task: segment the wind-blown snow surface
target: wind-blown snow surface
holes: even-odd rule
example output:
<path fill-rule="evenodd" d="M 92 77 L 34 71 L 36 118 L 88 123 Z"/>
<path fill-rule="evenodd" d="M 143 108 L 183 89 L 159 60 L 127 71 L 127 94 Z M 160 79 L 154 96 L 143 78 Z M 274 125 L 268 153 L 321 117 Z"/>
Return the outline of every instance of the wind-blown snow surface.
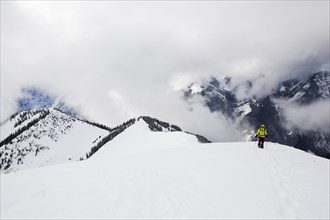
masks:
<path fill-rule="evenodd" d="M 81 219 L 100 218 L 212 218 L 276 219 L 282 218 L 329 219 L 329 160 L 306 153 L 283 145 L 268 143 L 265 149 L 257 149 L 253 142 L 200 144 L 194 136 L 179 132 L 150 132 L 146 124 L 141 120 L 104 146 L 88 160 L 22 171 L 1 176 L 1 218 L 47 219 L 52 218 L 77 218 Z"/>

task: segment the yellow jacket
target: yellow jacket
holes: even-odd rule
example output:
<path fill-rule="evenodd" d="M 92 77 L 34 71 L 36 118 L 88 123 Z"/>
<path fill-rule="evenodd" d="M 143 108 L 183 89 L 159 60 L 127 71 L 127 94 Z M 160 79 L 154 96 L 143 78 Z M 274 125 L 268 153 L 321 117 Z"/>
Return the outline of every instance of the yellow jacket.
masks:
<path fill-rule="evenodd" d="M 263 138 L 264 138 L 268 135 L 267 132 L 266 128 L 264 127 L 260 127 L 257 131 L 256 136 Z"/>

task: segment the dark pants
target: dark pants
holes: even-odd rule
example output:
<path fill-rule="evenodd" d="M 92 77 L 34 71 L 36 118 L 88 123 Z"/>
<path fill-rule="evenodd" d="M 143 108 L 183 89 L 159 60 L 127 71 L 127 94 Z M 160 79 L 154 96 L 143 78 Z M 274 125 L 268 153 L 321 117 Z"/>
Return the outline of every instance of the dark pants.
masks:
<path fill-rule="evenodd" d="M 264 137 L 259 137 L 258 146 L 263 148 L 264 147 L 264 143 L 265 139 Z"/>

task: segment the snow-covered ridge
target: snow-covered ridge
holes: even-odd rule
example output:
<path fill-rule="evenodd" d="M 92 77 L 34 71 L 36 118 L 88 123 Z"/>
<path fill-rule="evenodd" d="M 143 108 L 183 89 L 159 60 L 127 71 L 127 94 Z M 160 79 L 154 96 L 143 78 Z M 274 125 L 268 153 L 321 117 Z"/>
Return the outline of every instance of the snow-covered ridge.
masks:
<path fill-rule="evenodd" d="M 258 149 L 253 142 L 204 144 L 203 147 L 190 135 L 180 132 L 150 132 L 147 124 L 140 120 L 115 139 L 106 144 L 89 160 L 46 167 L 1 176 L 1 217 L 5 219 L 47 219 L 51 218 L 66 219 L 70 218 L 81 219 L 206 219 L 329 219 L 330 202 L 329 179 L 330 168 L 328 160 L 283 145 L 268 143 L 265 149 Z"/>
<path fill-rule="evenodd" d="M 1 131 L 6 135 L 0 145 L 0 170 L 5 173 L 67 162 L 87 159 L 97 152 L 101 147 L 123 132 L 138 121 L 142 121 L 148 128 L 150 132 L 183 132 L 178 126 L 146 116 L 132 119 L 118 126 L 113 128 L 100 124 L 86 121 L 75 118 L 57 109 L 44 109 L 27 111 L 14 115 L 1 126 Z M 207 139 L 200 135 L 184 132 L 197 139 L 200 143 L 210 143 Z"/>
<path fill-rule="evenodd" d="M 212 143 L 208 139 L 201 135 L 191 133 L 186 131 L 182 131 L 182 129 L 176 125 L 172 124 L 147 116 L 139 116 L 141 117 L 131 119 L 116 127 L 111 129 L 109 134 L 105 136 L 100 140 L 96 143 L 96 145 L 92 147 L 91 151 L 86 155 L 86 158 L 88 158 L 95 154 L 97 151 L 107 143 L 112 140 L 117 136 L 122 133 L 127 129 L 138 122 L 148 128 L 148 132 L 178 132 L 187 134 L 192 137 L 197 138 L 197 141 L 201 143 Z M 137 140 L 141 137 L 136 137 Z"/>

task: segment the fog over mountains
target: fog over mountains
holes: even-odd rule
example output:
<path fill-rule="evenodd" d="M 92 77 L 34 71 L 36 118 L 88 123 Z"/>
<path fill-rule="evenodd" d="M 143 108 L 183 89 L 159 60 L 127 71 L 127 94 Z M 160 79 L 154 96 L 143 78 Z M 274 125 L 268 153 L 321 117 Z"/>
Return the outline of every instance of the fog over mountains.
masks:
<path fill-rule="evenodd" d="M 209 108 L 211 112 L 220 112 L 238 126 L 236 135 L 246 135 L 248 139 L 251 139 L 260 124 L 265 124 L 267 128 L 269 135 L 268 141 L 276 142 L 287 145 L 325 157 L 330 158 L 330 117 L 329 113 L 330 107 L 330 75 L 328 71 L 311 74 L 303 79 L 293 79 L 281 82 L 270 94 L 261 92 L 260 96 L 254 96 L 250 98 L 240 98 L 238 94 L 243 88 L 247 94 L 254 89 L 254 81 L 247 81 L 242 84 L 232 88 L 231 83 L 231 78 L 227 77 L 220 79 L 213 78 L 209 81 L 205 81 L 200 84 L 193 83 L 185 92 L 184 95 L 188 101 L 197 97 L 201 97 L 205 105 Z"/>
<path fill-rule="evenodd" d="M 269 135 L 267 141 L 288 145 L 323 157 L 330 158 L 329 104 L 330 94 L 330 78 L 328 71 L 313 73 L 302 79 L 293 79 L 281 82 L 271 94 L 256 96 L 249 98 L 240 98 L 240 92 L 244 89 L 247 94 L 255 87 L 254 81 L 247 81 L 242 84 L 233 86 L 231 77 L 220 79 L 214 77 L 209 80 L 192 83 L 182 94 L 188 105 L 198 100 L 205 108 L 209 109 L 210 114 L 219 113 L 223 118 L 216 118 L 212 120 L 226 120 L 230 126 L 234 127 L 232 136 L 237 136 L 237 140 L 243 140 L 248 141 L 252 140 L 255 132 L 261 123 L 266 125 Z M 9 150 L 2 154 L 2 169 L 12 163 L 21 161 L 20 157 L 29 151 L 31 155 L 36 154 L 43 149 L 53 148 L 43 142 L 37 141 L 42 136 L 47 136 L 54 141 L 77 124 L 85 125 L 86 129 L 93 124 L 98 126 L 90 130 L 96 134 L 88 140 L 81 140 L 87 147 L 80 147 L 80 153 L 74 155 L 73 160 L 85 158 L 91 148 L 89 142 L 94 143 L 101 141 L 106 132 L 111 131 L 110 126 L 89 122 L 73 107 L 66 104 L 58 97 L 36 88 L 23 88 L 20 96 L 17 100 L 17 113 L 1 125 L 1 138 L 2 144 L 12 142 L 6 148 L 16 151 L 16 162 L 9 156 L 13 153 Z M 31 126 L 39 122 L 39 128 L 23 133 L 24 130 L 29 130 Z M 208 131 L 213 129 L 209 129 L 199 133 L 209 138 Z M 66 139 L 79 139 L 79 131 L 75 131 L 78 136 Z M 67 160 L 71 157 L 67 155 L 59 161 Z M 216 133 L 219 132 L 219 138 L 221 142 L 221 131 L 212 131 Z M 43 160 L 40 164 L 45 163 L 47 159 Z M 208 125 L 201 125 L 202 128 Z M 50 159 L 47 163 L 52 163 Z"/>

